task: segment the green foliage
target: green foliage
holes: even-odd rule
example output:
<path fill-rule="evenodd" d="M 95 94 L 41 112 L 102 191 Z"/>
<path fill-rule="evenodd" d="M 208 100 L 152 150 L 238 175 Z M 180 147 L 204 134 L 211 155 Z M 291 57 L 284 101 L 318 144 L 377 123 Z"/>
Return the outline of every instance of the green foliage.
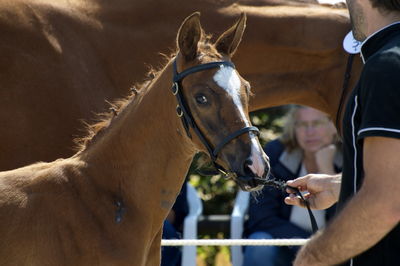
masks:
<path fill-rule="evenodd" d="M 194 174 L 190 176 L 190 182 L 197 190 L 204 203 L 203 213 L 204 215 L 215 214 L 227 214 L 231 212 L 233 205 L 232 199 L 237 191 L 236 183 L 232 180 L 225 180 L 221 175 L 207 176 L 202 176 L 198 174 Z"/>
<path fill-rule="evenodd" d="M 261 134 L 260 137 L 260 141 L 263 146 L 269 141 L 277 137 L 282 131 L 284 120 L 283 122 L 283 117 L 287 111 L 287 106 L 279 106 L 281 107 L 276 107 L 254 112 L 250 114 L 251 120 L 253 125 L 257 126 L 260 130 Z"/>
<path fill-rule="evenodd" d="M 215 264 L 215 258 L 220 251 L 226 249 L 226 247 L 206 246 L 199 246 L 201 247 L 197 247 L 197 253 L 204 262 L 209 266 L 214 266 Z M 223 239 L 225 238 L 223 234 L 221 233 L 216 236 L 204 236 L 203 239 L 210 239 L 212 238 Z"/>

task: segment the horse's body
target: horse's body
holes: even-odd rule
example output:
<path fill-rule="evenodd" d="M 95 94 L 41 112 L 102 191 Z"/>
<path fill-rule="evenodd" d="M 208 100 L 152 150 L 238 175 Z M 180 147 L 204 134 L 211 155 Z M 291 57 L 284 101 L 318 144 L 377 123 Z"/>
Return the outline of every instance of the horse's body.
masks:
<path fill-rule="evenodd" d="M 51 163 L 39 163 L 10 171 L 0 172 L 0 265 L 145 265 L 152 266 L 159 265 L 162 224 L 174 202 L 195 152 L 204 148 L 194 131 L 190 130 L 192 138 L 188 137 L 175 109 L 177 102 L 171 91 L 173 72 L 172 61 L 176 60 L 179 72 L 197 65 L 217 61 L 227 61 L 236 49 L 243 33 L 245 20 L 243 15 L 234 27 L 224 33 L 214 46 L 199 41 L 201 31 L 198 15 L 194 14 L 183 22 L 178 35 L 179 53 L 156 76 L 152 82 L 124 102 L 119 109 L 117 115 L 104 121 L 95 136 L 86 140 L 81 151 L 70 158 L 57 160 Z M 180 81 L 185 101 L 195 121 L 209 143 L 215 147 L 230 133 L 250 125 L 248 114 L 248 96 L 247 84 L 232 67 L 220 65 L 193 74 Z M 250 175 L 264 178 L 268 171 L 267 159 L 253 133 L 246 131 L 237 136 L 218 152 L 217 163 L 237 176 Z"/>
<path fill-rule="evenodd" d="M 107 105 L 106 101 L 125 95 L 133 83 L 141 80 L 147 69 L 146 64 L 157 66 L 157 52 L 169 53 L 174 44 L 175 30 L 184 15 L 196 10 L 203 12 L 205 29 L 213 29 L 213 33 L 220 33 L 225 22 L 245 10 L 249 18 L 247 31 L 241 48 L 235 58 L 236 65 L 243 75 L 251 82 L 255 96 L 251 101 L 251 110 L 290 103 L 308 104 L 335 116 L 347 58 L 341 46 L 342 39 L 350 28 L 346 10 L 323 7 L 301 1 L 245 0 L 240 1 L 228 0 L 217 1 L 193 0 L 188 1 L 150 0 L 120 0 L 111 2 L 100 0 L 63 0 L 55 1 L 43 0 L 37 1 L 23 0 L 7 1 L 1 0 L 0 5 L 0 170 L 8 170 L 41 160 L 48 161 L 71 155 L 73 139 L 82 134 L 79 130 L 82 126 L 81 119 L 90 120 L 94 113 L 103 112 Z"/>

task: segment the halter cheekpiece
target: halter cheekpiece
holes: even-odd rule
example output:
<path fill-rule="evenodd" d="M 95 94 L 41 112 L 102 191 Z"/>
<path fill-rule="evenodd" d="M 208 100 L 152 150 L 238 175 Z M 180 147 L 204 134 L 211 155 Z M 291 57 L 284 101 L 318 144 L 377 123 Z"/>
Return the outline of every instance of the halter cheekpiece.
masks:
<path fill-rule="evenodd" d="M 222 167 L 215 163 L 217 159 L 218 155 L 222 148 L 232 140 L 241 135 L 248 132 L 254 132 L 258 137 L 259 133 L 258 128 L 253 126 L 245 127 L 234 132 L 225 137 L 219 144 L 214 147 L 209 143 L 197 125 L 184 98 L 183 94 L 183 90 L 181 82 L 187 76 L 191 74 L 209 69 L 218 68 L 224 66 L 235 68 L 234 63 L 227 61 L 221 61 L 202 64 L 191 67 L 179 73 L 177 71 L 176 57 L 173 63 L 173 78 L 172 93 L 176 98 L 178 103 L 176 109 L 178 117 L 180 117 L 183 125 L 189 138 L 192 137 L 190 133 L 190 128 L 192 128 L 203 144 L 206 148 L 209 154 L 217 169 L 224 172 Z"/>

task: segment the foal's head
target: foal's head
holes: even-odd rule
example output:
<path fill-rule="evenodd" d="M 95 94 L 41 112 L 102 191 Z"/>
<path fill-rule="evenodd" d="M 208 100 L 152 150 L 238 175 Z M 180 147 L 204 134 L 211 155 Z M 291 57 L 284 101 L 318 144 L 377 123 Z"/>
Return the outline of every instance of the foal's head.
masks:
<path fill-rule="evenodd" d="M 177 39 L 179 51 L 176 57 L 175 65 L 174 90 L 180 93 L 183 100 L 178 112 L 183 114 L 189 129 L 188 134 L 193 140 L 198 149 L 208 152 L 215 165 L 235 180 L 242 189 L 249 191 L 261 189 L 260 178 L 266 178 L 269 172 L 268 158 L 263 151 L 258 140 L 258 129 L 251 126 L 248 114 L 248 104 L 250 93 L 250 84 L 241 77 L 230 60 L 241 40 L 245 28 L 246 16 L 242 15 L 236 24 L 222 34 L 215 43 L 211 44 L 204 40 L 199 18 L 199 13 L 194 13 L 184 21 L 179 31 Z"/>

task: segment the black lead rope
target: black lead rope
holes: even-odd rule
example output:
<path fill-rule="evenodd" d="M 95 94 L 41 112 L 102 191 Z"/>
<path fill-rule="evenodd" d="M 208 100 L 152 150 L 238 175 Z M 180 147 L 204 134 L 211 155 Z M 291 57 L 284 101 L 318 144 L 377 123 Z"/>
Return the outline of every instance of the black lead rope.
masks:
<path fill-rule="evenodd" d="M 313 233 L 317 232 L 318 230 L 318 226 L 314 216 L 311 210 L 310 204 L 309 203 L 304 197 L 299 189 L 295 187 L 288 186 L 284 181 L 280 181 L 273 179 L 266 179 L 256 178 L 256 181 L 260 184 L 273 187 L 280 190 L 284 192 L 287 189 L 293 190 L 295 192 L 294 194 L 298 195 L 304 203 L 307 209 L 309 215 Z"/>

